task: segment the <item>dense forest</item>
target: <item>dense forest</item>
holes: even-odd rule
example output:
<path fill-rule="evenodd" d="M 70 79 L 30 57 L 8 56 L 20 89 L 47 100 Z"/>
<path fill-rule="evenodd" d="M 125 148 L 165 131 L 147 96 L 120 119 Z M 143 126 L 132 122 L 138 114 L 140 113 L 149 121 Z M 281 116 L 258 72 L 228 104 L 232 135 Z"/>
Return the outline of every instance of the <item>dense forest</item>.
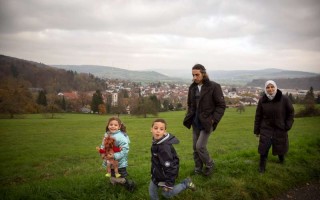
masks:
<path fill-rule="evenodd" d="M 35 88 L 40 88 L 44 90 L 49 93 L 53 92 L 57 93 L 61 91 L 94 91 L 98 89 L 102 91 L 105 87 L 105 80 L 98 78 L 93 75 L 89 73 L 78 73 L 74 71 L 55 68 L 43 64 L 11 57 L 0 55 L 0 79 L 11 78 L 18 79 L 26 81 L 30 83 L 30 87 Z"/>

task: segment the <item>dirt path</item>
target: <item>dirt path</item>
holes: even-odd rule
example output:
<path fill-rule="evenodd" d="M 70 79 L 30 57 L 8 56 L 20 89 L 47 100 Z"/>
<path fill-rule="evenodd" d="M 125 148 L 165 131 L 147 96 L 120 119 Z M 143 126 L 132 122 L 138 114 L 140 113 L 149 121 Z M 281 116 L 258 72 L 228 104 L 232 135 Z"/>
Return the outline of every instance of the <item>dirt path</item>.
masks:
<path fill-rule="evenodd" d="M 272 200 L 320 200 L 320 181 L 316 182 L 306 183 L 306 184 L 296 188 L 292 189 L 288 191 L 284 194 L 278 197 L 271 199 Z"/>

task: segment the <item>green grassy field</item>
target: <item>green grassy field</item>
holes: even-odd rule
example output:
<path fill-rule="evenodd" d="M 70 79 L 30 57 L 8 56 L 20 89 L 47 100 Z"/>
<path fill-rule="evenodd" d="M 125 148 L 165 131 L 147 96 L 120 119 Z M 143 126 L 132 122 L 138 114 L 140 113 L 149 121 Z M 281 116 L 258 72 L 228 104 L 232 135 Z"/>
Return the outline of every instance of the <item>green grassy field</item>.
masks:
<path fill-rule="evenodd" d="M 151 139 L 150 126 L 155 117 L 141 118 L 129 116 L 119 116 L 126 125 L 131 142 L 130 146 L 128 171 L 132 180 L 136 181 L 137 189 L 132 193 L 126 191 L 124 187 L 111 185 L 108 179 L 104 177 L 105 172 L 101 167 L 101 160 L 94 147 L 100 144 L 104 133 L 106 122 L 109 116 L 104 116 L 85 114 L 66 114 L 57 116 L 53 119 L 46 119 L 39 115 L 26 115 L 24 119 L 0 119 L 0 187 L 0 199 L 148 199 L 148 186 L 150 179 L 150 153 Z M 211 136 L 208 146 L 209 151 L 217 164 L 212 177 L 192 176 L 193 167 L 192 148 L 192 132 L 181 125 L 185 111 L 160 113 L 159 117 L 166 119 L 168 123 L 168 130 L 179 138 L 181 144 L 175 145 L 180 158 L 180 172 L 178 182 L 188 176 L 192 178 L 197 186 L 197 192 L 185 191 L 174 199 L 267 199 L 276 196 L 293 187 L 311 180 L 319 180 L 320 170 L 320 117 L 306 118 L 297 118 L 292 129 L 289 133 L 290 146 L 285 165 L 276 164 L 277 157 L 269 156 L 266 173 L 262 176 L 258 172 L 258 166 L 259 156 L 257 152 L 258 139 L 253 135 L 253 124 L 255 107 L 247 107 L 245 112 L 240 114 L 231 108 L 227 109 L 225 115 L 215 132 Z"/>

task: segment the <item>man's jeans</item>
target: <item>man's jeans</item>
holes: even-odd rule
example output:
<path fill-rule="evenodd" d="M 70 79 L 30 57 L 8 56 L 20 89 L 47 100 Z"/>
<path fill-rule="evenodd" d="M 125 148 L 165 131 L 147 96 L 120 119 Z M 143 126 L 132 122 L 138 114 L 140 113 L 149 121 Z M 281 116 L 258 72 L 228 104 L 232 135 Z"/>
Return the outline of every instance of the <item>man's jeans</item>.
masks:
<path fill-rule="evenodd" d="M 195 166 L 195 170 L 200 171 L 202 170 L 203 165 L 210 166 L 208 165 L 212 165 L 213 161 L 209 154 L 208 150 L 207 149 L 207 145 L 210 134 L 211 136 L 212 128 L 209 133 L 204 131 L 205 130 L 200 130 L 193 126 L 193 151 Z"/>

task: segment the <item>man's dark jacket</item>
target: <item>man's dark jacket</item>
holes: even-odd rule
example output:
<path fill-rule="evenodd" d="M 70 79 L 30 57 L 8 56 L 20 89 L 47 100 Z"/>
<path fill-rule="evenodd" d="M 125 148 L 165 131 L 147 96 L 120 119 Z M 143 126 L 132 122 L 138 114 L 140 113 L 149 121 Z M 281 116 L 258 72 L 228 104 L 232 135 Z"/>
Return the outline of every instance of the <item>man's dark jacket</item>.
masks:
<path fill-rule="evenodd" d="M 183 122 L 184 126 L 190 129 L 192 124 L 193 124 L 196 113 L 198 110 L 198 117 L 202 127 L 205 131 L 209 133 L 211 129 L 215 130 L 224 113 L 226 106 L 222 90 L 220 84 L 216 83 L 217 82 L 207 80 L 202 85 L 200 94 L 199 103 L 197 107 L 196 99 L 195 94 L 196 96 L 196 90 L 198 89 L 198 85 L 196 83 L 192 83 L 189 88 L 187 104 L 188 106 L 188 110 Z"/>

